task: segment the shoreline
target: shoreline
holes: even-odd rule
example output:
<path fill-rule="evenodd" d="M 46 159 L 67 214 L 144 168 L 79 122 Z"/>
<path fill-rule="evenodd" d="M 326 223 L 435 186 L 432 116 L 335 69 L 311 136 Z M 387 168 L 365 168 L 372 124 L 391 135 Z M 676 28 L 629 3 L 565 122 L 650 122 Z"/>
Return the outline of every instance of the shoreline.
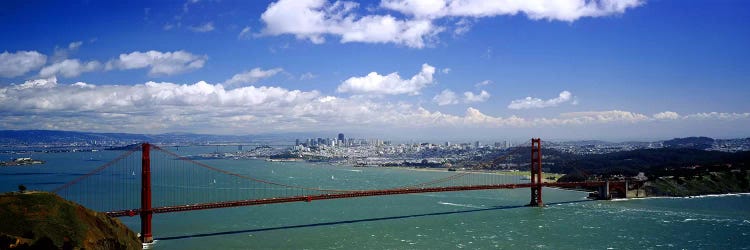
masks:
<path fill-rule="evenodd" d="M 624 198 L 612 199 L 609 201 L 623 201 L 634 200 L 657 199 L 696 199 L 705 198 L 720 197 L 743 196 L 750 196 L 750 192 L 744 192 L 742 193 L 734 193 L 712 194 L 706 194 L 690 196 L 658 196 L 640 197 Z"/>

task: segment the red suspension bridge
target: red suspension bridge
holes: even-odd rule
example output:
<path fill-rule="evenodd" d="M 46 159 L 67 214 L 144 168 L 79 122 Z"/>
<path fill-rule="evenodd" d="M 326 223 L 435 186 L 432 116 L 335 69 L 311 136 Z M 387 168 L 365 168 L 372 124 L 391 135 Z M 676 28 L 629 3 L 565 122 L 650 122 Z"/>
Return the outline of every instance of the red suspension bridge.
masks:
<path fill-rule="evenodd" d="M 623 182 L 609 182 L 599 181 L 560 183 L 542 181 L 542 166 L 541 139 L 531 139 L 531 177 L 528 181 L 515 176 L 487 173 L 460 172 L 438 179 L 406 186 L 387 188 L 365 188 L 358 190 L 343 190 L 309 186 L 326 180 L 311 180 L 306 184 L 286 184 L 279 180 L 268 180 L 260 179 L 223 168 L 219 168 L 176 154 L 158 146 L 145 143 L 131 149 L 107 163 L 53 190 L 56 193 L 113 217 L 138 215 L 141 219 L 141 240 L 145 243 L 153 242 L 152 221 L 153 214 L 256 205 L 363 197 L 438 192 L 530 188 L 531 194 L 529 206 L 543 206 L 542 187 L 579 188 L 599 188 L 601 194 L 608 196 L 610 188 L 622 194 L 627 184 Z M 524 147 L 519 148 L 494 160 L 493 163 L 498 163 Z"/>

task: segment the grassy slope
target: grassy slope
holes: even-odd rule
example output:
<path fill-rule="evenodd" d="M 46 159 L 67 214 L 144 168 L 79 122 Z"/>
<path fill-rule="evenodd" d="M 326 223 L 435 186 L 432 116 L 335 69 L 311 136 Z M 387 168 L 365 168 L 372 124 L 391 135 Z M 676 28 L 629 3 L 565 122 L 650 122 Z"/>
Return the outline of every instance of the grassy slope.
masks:
<path fill-rule="evenodd" d="M 744 171 L 735 173 L 725 172 L 713 172 L 692 178 L 679 177 L 675 178 L 665 178 L 651 181 L 650 186 L 654 189 L 650 190 L 657 195 L 680 196 L 689 196 L 707 194 L 750 192 L 750 171 Z"/>
<path fill-rule="evenodd" d="M 140 249 L 141 245 L 135 234 L 117 220 L 91 210 L 61 198 L 54 194 L 41 192 L 25 193 L 26 194 L 12 193 L 0 194 L 0 218 L 4 221 L 0 225 L 0 233 L 16 237 L 29 238 L 32 242 L 46 237 L 52 240 L 57 247 L 61 247 L 67 237 L 76 248 L 97 249 Z"/>

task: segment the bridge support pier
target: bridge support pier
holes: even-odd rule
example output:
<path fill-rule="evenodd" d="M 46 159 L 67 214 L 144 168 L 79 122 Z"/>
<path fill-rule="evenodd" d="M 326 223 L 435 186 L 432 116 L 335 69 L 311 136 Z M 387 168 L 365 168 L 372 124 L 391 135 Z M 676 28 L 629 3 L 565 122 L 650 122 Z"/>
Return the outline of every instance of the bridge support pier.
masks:
<path fill-rule="evenodd" d="M 542 163 L 541 146 L 541 142 L 540 138 L 531 138 L 531 165 L 530 163 L 531 180 L 532 187 L 531 188 L 531 200 L 528 206 L 536 206 L 540 207 L 543 206 L 542 195 Z"/>
<path fill-rule="evenodd" d="M 141 187 L 142 185 L 141 194 L 141 209 L 140 213 L 141 221 L 141 232 L 140 239 L 142 243 L 149 243 L 153 242 L 152 227 L 152 203 L 151 182 L 150 159 L 150 143 L 142 143 L 142 160 Z"/>
<path fill-rule="evenodd" d="M 601 200 L 607 200 L 611 199 L 610 190 L 610 184 L 608 180 L 606 182 L 605 180 L 605 185 L 599 187 L 599 197 L 597 197 Z"/>

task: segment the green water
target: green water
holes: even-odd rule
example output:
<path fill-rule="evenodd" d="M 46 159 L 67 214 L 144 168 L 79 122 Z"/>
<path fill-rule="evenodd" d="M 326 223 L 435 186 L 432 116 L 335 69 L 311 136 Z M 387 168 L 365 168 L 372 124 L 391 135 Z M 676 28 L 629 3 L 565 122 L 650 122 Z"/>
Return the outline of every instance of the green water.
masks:
<path fill-rule="evenodd" d="M 529 189 L 455 192 L 372 197 L 208 210 L 154 215 L 153 225 L 156 242 L 148 246 L 152 249 L 437 249 L 532 249 L 747 249 L 750 245 L 750 195 L 731 195 L 690 198 L 662 198 L 615 201 L 589 201 L 584 199 L 585 193 L 544 188 L 545 208 L 522 207 L 529 201 Z M 202 162 L 227 170 L 270 180 L 298 185 L 345 189 L 365 189 L 401 186 L 448 176 L 448 172 L 425 172 L 397 169 L 373 168 L 350 168 L 308 163 L 273 163 L 257 160 L 210 160 Z M 49 161 L 44 166 L 0 168 L 0 191 L 12 191 L 21 183 L 32 189 L 49 190 L 92 169 L 122 152 L 37 154 L 32 157 Z M 122 217 L 122 221 L 135 231 L 139 231 L 138 217 Z M 194 187 L 213 185 L 200 182 L 187 188 L 197 196 L 203 196 L 204 189 Z M 214 148 L 180 148 L 182 154 L 216 150 Z M 155 190 L 155 198 L 170 197 L 170 192 Z M 109 185 L 102 184 L 95 191 L 106 196 Z M 219 184 L 230 181 L 217 175 L 208 177 Z M 136 177 L 117 185 L 137 184 Z M 162 188 L 168 190 L 175 187 L 165 183 Z M 129 179 L 126 174 L 118 177 Z"/>

